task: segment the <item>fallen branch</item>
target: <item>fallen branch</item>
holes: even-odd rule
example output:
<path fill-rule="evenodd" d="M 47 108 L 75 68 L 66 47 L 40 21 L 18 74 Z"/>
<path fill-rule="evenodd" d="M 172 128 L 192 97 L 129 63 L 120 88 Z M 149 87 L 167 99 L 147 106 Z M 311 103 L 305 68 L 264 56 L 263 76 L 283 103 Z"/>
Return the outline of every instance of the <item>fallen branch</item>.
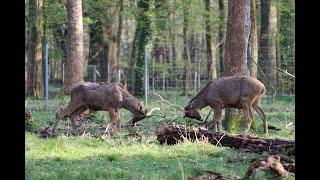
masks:
<path fill-rule="evenodd" d="M 228 162 L 239 162 L 248 161 L 252 162 L 259 158 L 266 158 L 269 156 L 267 155 L 263 155 L 259 157 L 246 157 L 240 156 L 242 157 L 236 157 L 228 156 L 227 161 Z M 281 154 L 277 154 L 281 159 L 281 163 L 285 164 L 286 163 L 295 163 L 295 160 L 291 158 L 288 157 L 288 156 Z"/>
<path fill-rule="evenodd" d="M 244 178 L 252 177 L 252 179 L 255 179 L 255 175 L 258 170 L 269 171 L 273 172 L 277 177 L 281 177 L 289 175 L 293 175 L 293 174 L 288 172 L 281 163 L 280 160 L 280 156 L 276 155 L 271 155 L 265 158 L 259 158 L 254 161 L 249 167 L 246 173 Z"/>
<path fill-rule="evenodd" d="M 275 69 L 285 74 L 290 76 L 291 77 L 295 78 L 295 76 L 287 72 L 287 70 L 285 70 L 285 71 L 280 69 L 276 67 L 275 68 Z"/>
<path fill-rule="evenodd" d="M 189 177 L 186 179 L 191 180 L 197 180 L 206 179 L 210 180 L 208 179 L 230 180 L 239 180 L 242 178 L 238 176 L 235 176 L 227 175 L 211 170 L 207 169 L 202 171 L 209 174 L 212 174 L 208 176 L 206 175 L 202 175 L 195 177 Z"/>
<path fill-rule="evenodd" d="M 271 154 L 282 154 L 284 153 L 290 156 L 295 154 L 295 140 L 273 139 L 258 137 L 254 137 L 238 135 L 218 134 L 214 134 L 206 129 L 201 127 L 200 128 L 192 127 L 188 127 L 181 125 L 170 125 L 163 123 L 157 130 L 157 139 L 161 144 L 165 143 L 169 145 L 173 145 L 177 143 L 186 139 L 193 141 L 197 139 L 201 140 L 205 138 L 209 140 L 210 143 L 216 145 L 220 144 L 225 147 L 230 147 L 238 149 L 244 152 L 255 152 L 260 153 L 264 151 L 268 152 Z"/>

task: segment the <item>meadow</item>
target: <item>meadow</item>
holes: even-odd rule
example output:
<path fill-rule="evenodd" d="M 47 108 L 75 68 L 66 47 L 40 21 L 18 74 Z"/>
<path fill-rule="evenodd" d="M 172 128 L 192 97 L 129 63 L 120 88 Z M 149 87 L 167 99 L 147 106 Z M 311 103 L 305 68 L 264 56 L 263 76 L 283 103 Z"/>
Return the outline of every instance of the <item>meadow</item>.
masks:
<path fill-rule="evenodd" d="M 206 141 L 199 141 L 191 142 L 186 140 L 175 145 L 162 145 L 157 141 L 156 130 L 159 124 L 164 122 L 169 123 L 173 123 L 169 121 L 156 116 L 140 121 L 143 126 L 137 129 L 124 128 L 116 134 L 105 139 L 96 138 L 57 132 L 55 137 L 49 138 L 39 138 L 35 131 L 36 129 L 48 127 L 52 122 L 57 111 L 61 108 L 65 107 L 70 100 L 68 96 L 50 100 L 50 106 L 47 111 L 38 105 L 44 102 L 30 98 L 26 98 L 26 110 L 32 110 L 32 122 L 26 122 L 25 141 L 25 178 L 29 180 L 36 179 L 137 179 L 149 179 L 153 180 L 164 179 L 186 179 L 203 175 L 207 175 L 206 170 L 210 170 L 232 176 L 243 177 L 247 170 L 251 162 L 247 160 L 236 162 L 229 162 L 228 158 L 233 157 L 252 158 L 268 154 L 266 153 L 261 154 L 241 152 L 235 149 L 213 145 Z M 256 112 L 254 112 L 256 129 L 255 131 L 250 131 L 250 135 L 262 137 L 288 139 L 295 140 L 295 100 L 294 96 L 287 96 L 279 97 L 265 96 L 262 100 L 261 104 L 266 112 L 268 120 L 268 124 L 282 129 L 279 131 L 269 130 L 269 135 L 263 134 L 262 121 Z M 95 112 L 93 117 L 86 125 L 106 124 L 110 122 L 107 112 Z M 179 97 L 166 99 L 172 103 L 182 107 L 187 103 L 190 98 Z M 121 124 L 127 123 L 131 115 L 129 111 L 121 109 Z M 255 179 L 266 179 L 273 174 L 263 171 L 258 171 Z M 153 103 L 160 100 L 152 97 L 148 101 L 148 109 L 155 107 L 159 107 L 159 103 Z M 169 108 L 164 111 L 170 118 L 181 112 L 173 108 Z M 197 124 L 192 119 L 179 119 L 174 123 L 185 124 Z M 58 128 L 69 126 L 69 119 L 59 121 Z M 125 136 L 133 131 L 138 132 L 143 136 Z M 205 115 L 209 113 L 209 108 L 204 108 L 201 112 Z M 291 176 L 287 176 L 283 179 L 295 179 Z M 242 129 L 238 129 L 236 133 L 241 133 Z M 212 119 L 213 113 L 208 118 Z"/>

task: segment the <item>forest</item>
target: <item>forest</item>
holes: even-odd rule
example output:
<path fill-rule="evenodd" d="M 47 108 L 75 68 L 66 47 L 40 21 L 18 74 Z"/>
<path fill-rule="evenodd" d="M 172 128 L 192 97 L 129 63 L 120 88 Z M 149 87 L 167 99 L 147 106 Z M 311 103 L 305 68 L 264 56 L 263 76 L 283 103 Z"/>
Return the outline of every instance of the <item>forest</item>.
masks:
<path fill-rule="evenodd" d="M 76 0 L 25 0 L 25 179 L 34 179 L 215 179 L 237 180 L 242 179 L 295 179 L 295 1 L 291 0 Z"/>
<path fill-rule="evenodd" d="M 88 81 L 101 82 L 121 82 L 133 94 L 137 96 L 143 96 L 144 56 L 144 47 L 147 46 L 148 68 L 148 87 L 163 92 L 184 95 L 191 95 L 202 88 L 207 81 L 224 75 L 226 29 L 227 31 L 228 1 L 224 0 L 128 0 L 83 0 L 81 10 L 77 15 L 82 19 L 82 32 L 83 42 L 81 50 L 82 60 L 83 78 Z M 294 95 L 295 83 L 294 79 L 295 69 L 295 21 L 294 0 L 251 0 L 250 5 L 250 19 L 251 23 L 247 54 L 246 67 L 251 75 L 265 83 L 268 89 L 267 94 L 274 95 Z M 67 0 L 25 0 L 26 27 L 25 36 L 25 96 L 43 99 L 45 90 L 45 45 L 48 44 L 49 78 L 49 94 L 56 89 L 60 94 L 64 84 L 68 84 L 69 73 L 65 72 L 65 66 L 67 69 L 68 33 Z M 80 71 L 73 68 L 74 72 Z"/>

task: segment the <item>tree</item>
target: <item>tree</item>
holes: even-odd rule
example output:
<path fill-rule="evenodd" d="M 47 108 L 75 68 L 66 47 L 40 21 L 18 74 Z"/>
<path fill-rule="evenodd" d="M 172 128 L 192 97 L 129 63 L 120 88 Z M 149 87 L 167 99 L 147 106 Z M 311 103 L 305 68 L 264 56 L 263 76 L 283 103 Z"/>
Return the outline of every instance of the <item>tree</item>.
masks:
<path fill-rule="evenodd" d="M 108 50 L 107 54 L 109 66 L 108 72 L 109 70 L 109 76 L 110 82 L 116 82 L 118 78 L 118 72 L 117 51 L 117 35 L 116 30 L 117 26 L 116 25 L 117 15 L 119 15 L 120 8 L 122 3 L 122 0 L 119 0 L 118 2 L 111 7 L 112 13 L 111 19 L 106 24 L 105 32 L 104 33 L 106 37 L 104 38 L 108 40 Z"/>
<path fill-rule="evenodd" d="M 214 14 L 214 13 L 217 14 L 218 8 L 218 2 L 215 0 L 205 0 L 206 18 L 205 16 L 206 34 L 206 38 L 208 57 L 208 68 L 209 76 L 212 80 L 213 79 L 217 78 L 217 64 L 216 51 L 216 47 L 217 41 L 218 31 L 214 23 L 214 22 L 216 18 Z"/>
<path fill-rule="evenodd" d="M 228 12 L 226 7 L 227 5 L 226 1 L 224 0 L 219 0 L 219 23 L 219 31 L 218 35 L 219 37 L 219 41 L 220 43 L 224 43 L 226 36 L 226 22 L 227 12 Z M 218 57 L 219 57 L 217 63 L 217 67 L 219 70 L 217 71 L 218 75 L 218 76 L 222 76 L 220 75 L 223 74 L 224 49 L 224 44 L 220 46 L 219 45 L 218 54 L 219 54 Z"/>
<path fill-rule="evenodd" d="M 44 95 L 43 67 L 42 43 L 43 27 L 43 0 L 29 0 L 29 5 L 28 28 L 28 36 L 31 38 L 28 42 L 28 68 L 27 66 L 28 71 L 27 76 L 28 76 L 27 81 L 27 95 L 31 95 L 37 98 L 42 98 Z"/>
<path fill-rule="evenodd" d="M 249 75 L 247 65 L 247 50 L 251 25 L 250 14 L 250 0 L 241 0 L 243 1 L 230 0 L 228 3 L 227 31 L 226 37 L 224 59 L 224 76 L 241 75 Z M 225 113 L 225 117 L 224 124 L 229 132 L 234 130 L 233 128 L 240 126 L 239 120 L 236 119 L 246 119 L 242 111 L 236 109 L 226 108 Z"/>
<path fill-rule="evenodd" d="M 182 95 L 187 96 L 189 95 L 190 82 L 190 73 L 189 69 L 190 65 L 190 54 L 189 49 L 188 36 L 187 32 L 189 24 L 189 8 L 190 0 L 183 0 L 183 22 L 183 58 L 185 62 L 184 65 L 184 70 L 183 74 L 184 86 Z"/>
<path fill-rule="evenodd" d="M 251 47 L 252 61 L 255 61 L 251 63 L 250 72 L 251 76 L 257 78 L 257 72 L 258 54 L 258 35 L 257 22 L 256 5 L 256 0 L 251 0 L 251 28 L 250 39 Z"/>
<path fill-rule="evenodd" d="M 68 0 L 66 5 L 67 9 L 68 21 L 68 31 L 67 54 L 67 60 L 65 70 L 65 79 L 62 88 L 62 92 L 69 94 L 70 90 L 74 85 L 83 80 L 83 31 L 82 8 L 82 0 Z"/>
<path fill-rule="evenodd" d="M 135 37 L 133 42 L 133 46 L 132 50 L 131 57 L 130 67 L 128 68 L 129 72 L 128 90 L 136 96 L 142 96 L 144 92 L 143 80 L 144 70 L 144 46 L 148 44 L 151 37 L 152 31 L 150 25 L 151 25 L 151 21 L 149 15 L 148 17 L 148 13 L 150 9 L 150 4 L 149 0 L 139 0 L 137 5 L 140 11 L 136 17 L 137 19 L 137 28 L 135 33 Z"/>
<path fill-rule="evenodd" d="M 276 0 L 261 0 L 261 22 L 260 43 L 260 52 L 259 50 L 260 58 L 260 65 L 262 70 L 266 75 L 271 84 L 271 85 L 275 85 L 276 81 L 276 43 L 277 27 L 277 23 Z"/>

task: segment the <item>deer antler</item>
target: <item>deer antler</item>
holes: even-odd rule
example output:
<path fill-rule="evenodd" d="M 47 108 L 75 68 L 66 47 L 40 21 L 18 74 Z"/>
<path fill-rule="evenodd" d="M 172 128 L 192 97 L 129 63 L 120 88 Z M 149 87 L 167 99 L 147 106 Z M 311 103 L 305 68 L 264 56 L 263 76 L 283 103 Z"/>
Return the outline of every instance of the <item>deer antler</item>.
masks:
<path fill-rule="evenodd" d="M 153 109 L 152 108 L 150 112 L 146 114 L 146 117 L 149 118 L 153 116 L 158 116 L 164 118 L 165 118 L 166 115 L 165 115 L 161 109 L 162 108 L 153 108 Z M 152 114 L 153 110 L 154 111 L 156 110 L 160 111 L 161 114 Z"/>
<path fill-rule="evenodd" d="M 166 102 L 164 103 L 170 104 L 166 107 L 164 108 L 166 109 L 172 107 L 176 108 L 182 112 L 184 112 L 184 110 L 180 107 L 176 105 L 171 103 L 168 101 L 164 99 L 158 94 L 154 92 L 153 94 L 159 97 L 160 99 L 160 101 L 153 102 L 156 103 L 160 103 L 161 109 L 163 109 L 161 105 L 161 102 Z"/>
<path fill-rule="evenodd" d="M 162 97 L 162 96 L 156 93 L 153 93 L 153 95 L 157 95 L 155 96 L 159 97 L 160 101 L 153 102 L 156 103 L 160 103 L 160 108 L 156 108 L 150 109 L 152 110 L 148 113 L 147 113 L 146 117 L 149 118 L 155 116 L 161 117 L 168 120 L 173 121 L 179 118 L 183 118 L 184 116 L 184 112 L 183 114 L 179 114 L 174 117 L 166 117 L 166 116 L 163 111 L 163 110 L 168 108 L 173 107 L 183 112 L 185 111 L 180 107 L 176 105 L 171 103 L 163 98 Z M 160 111 L 161 114 L 152 114 L 153 111 L 157 111 L 155 110 Z M 162 102 L 164 102 L 168 104 L 168 106 L 163 107 L 162 104 Z"/>

